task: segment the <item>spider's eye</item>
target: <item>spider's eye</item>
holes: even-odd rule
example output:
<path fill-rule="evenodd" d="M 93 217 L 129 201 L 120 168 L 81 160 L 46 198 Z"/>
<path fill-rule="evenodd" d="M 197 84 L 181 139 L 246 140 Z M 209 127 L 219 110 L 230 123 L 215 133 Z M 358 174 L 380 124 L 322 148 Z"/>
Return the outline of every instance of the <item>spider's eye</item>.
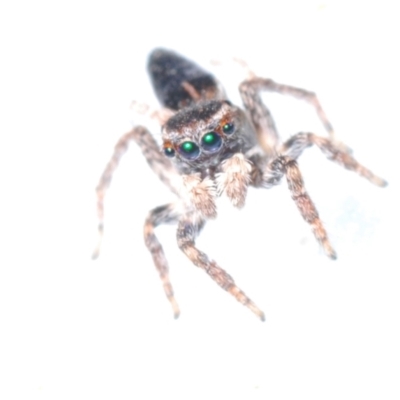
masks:
<path fill-rule="evenodd" d="M 203 149 L 207 151 L 214 152 L 220 149 L 220 148 L 222 144 L 222 140 L 220 136 L 215 132 L 209 132 L 204 135 L 201 140 L 201 144 Z"/>
<path fill-rule="evenodd" d="M 187 141 L 189 142 L 183 142 L 179 147 L 179 151 L 182 155 L 184 157 L 191 160 L 197 158 L 200 152 L 199 147 L 193 142 Z"/>
<path fill-rule="evenodd" d="M 174 157 L 175 153 L 175 150 L 171 147 L 168 147 L 164 148 L 164 154 L 168 157 Z"/>
<path fill-rule="evenodd" d="M 233 124 L 231 123 L 225 123 L 227 124 L 223 125 L 222 129 L 224 133 L 228 135 L 233 133 L 235 128 Z"/>

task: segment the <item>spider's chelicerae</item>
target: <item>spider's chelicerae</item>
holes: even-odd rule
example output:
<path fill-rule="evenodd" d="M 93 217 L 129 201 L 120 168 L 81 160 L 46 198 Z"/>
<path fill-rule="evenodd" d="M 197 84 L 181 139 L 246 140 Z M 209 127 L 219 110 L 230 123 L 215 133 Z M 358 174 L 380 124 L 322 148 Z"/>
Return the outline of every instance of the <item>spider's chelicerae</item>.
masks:
<path fill-rule="evenodd" d="M 156 227 L 162 224 L 177 223 L 177 242 L 179 247 L 195 266 L 204 269 L 215 282 L 264 321 L 264 314 L 236 284 L 231 276 L 203 252 L 196 247 L 195 240 L 207 221 L 217 216 L 216 197 L 225 195 L 236 208 L 244 207 L 248 186 L 268 189 L 278 184 L 285 177 L 293 200 L 328 257 L 335 260 L 336 254 L 332 247 L 314 204 L 305 189 L 301 173 L 296 160 L 306 148 L 316 145 L 328 159 L 364 177 L 377 186 L 383 187 L 387 183 L 356 161 L 347 148 L 335 140 L 332 126 L 328 120 L 315 94 L 305 90 L 277 83 L 270 79 L 261 78 L 249 72 L 249 78 L 240 84 L 239 89 L 244 105 L 244 110 L 227 100 L 224 91 L 213 76 L 192 62 L 169 50 L 157 49 L 151 53 L 148 63 L 148 70 L 156 93 L 165 111 L 158 114 L 162 130 L 162 148 L 157 144 L 149 130 L 142 126 L 135 126 L 118 141 L 114 153 L 101 178 L 97 189 L 100 241 L 93 258 L 98 256 L 103 229 L 103 199 L 115 170 L 131 139 L 140 147 L 150 167 L 178 198 L 175 202 L 157 207 L 148 213 L 144 226 L 144 239 L 161 278 L 165 293 L 172 306 L 175 318 L 180 314 L 169 278 L 167 261 L 162 248 L 154 232 Z M 321 137 L 311 133 L 297 133 L 287 141 L 281 142 L 270 112 L 259 96 L 262 91 L 276 92 L 305 100 L 313 106 L 328 133 L 328 137 Z"/>

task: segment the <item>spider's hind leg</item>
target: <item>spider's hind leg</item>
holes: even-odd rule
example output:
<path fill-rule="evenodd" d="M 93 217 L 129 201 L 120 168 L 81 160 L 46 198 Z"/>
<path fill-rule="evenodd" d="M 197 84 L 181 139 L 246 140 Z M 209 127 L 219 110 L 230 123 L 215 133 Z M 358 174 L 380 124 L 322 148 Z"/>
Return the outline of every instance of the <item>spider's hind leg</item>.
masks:
<path fill-rule="evenodd" d="M 261 91 L 273 92 L 294 97 L 308 102 L 315 110 L 320 120 L 328 133 L 331 140 L 336 142 L 334 131 L 332 126 L 315 93 L 307 90 L 287 85 L 280 84 L 272 80 L 254 76 L 249 79 L 241 83 L 239 90 L 245 107 L 249 113 L 259 138 L 260 143 L 264 150 L 268 155 L 279 143 L 279 136 L 272 116 L 269 110 L 263 102 L 260 95 Z M 344 151 L 351 152 L 345 145 L 337 143 Z"/>

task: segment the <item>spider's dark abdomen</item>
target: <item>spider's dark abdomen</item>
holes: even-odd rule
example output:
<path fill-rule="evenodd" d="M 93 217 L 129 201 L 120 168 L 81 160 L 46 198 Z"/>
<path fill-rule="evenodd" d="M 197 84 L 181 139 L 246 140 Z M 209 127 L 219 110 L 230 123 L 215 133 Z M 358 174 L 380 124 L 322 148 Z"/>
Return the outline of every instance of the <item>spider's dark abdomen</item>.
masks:
<path fill-rule="evenodd" d="M 162 105 L 171 109 L 176 110 L 193 105 L 200 100 L 208 100 L 221 97 L 216 80 L 212 75 L 192 62 L 171 51 L 163 49 L 154 49 L 150 56 L 148 63 L 148 69 L 155 92 Z"/>

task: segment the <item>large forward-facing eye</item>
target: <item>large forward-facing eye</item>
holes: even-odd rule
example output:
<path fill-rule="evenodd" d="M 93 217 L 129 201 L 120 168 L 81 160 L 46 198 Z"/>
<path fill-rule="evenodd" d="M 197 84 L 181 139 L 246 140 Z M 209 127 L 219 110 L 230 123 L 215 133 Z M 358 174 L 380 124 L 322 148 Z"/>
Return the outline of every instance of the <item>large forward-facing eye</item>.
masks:
<path fill-rule="evenodd" d="M 214 152 L 218 151 L 221 147 L 222 143 L 222 140 L 220 136 L 215 132 L 209 132 L 204 135 L 201 140 L 201 145 L 204 150 L 210 152 Z"/>
<path fill-rule="evenodd" d="M 188 142 L 184 142 L 178 147 L 179 152 L 183 157 L 187 159 L 192 160 L 198 157 L 200 150 L 198 146 L 193 142 L 187 141 Z"/>

